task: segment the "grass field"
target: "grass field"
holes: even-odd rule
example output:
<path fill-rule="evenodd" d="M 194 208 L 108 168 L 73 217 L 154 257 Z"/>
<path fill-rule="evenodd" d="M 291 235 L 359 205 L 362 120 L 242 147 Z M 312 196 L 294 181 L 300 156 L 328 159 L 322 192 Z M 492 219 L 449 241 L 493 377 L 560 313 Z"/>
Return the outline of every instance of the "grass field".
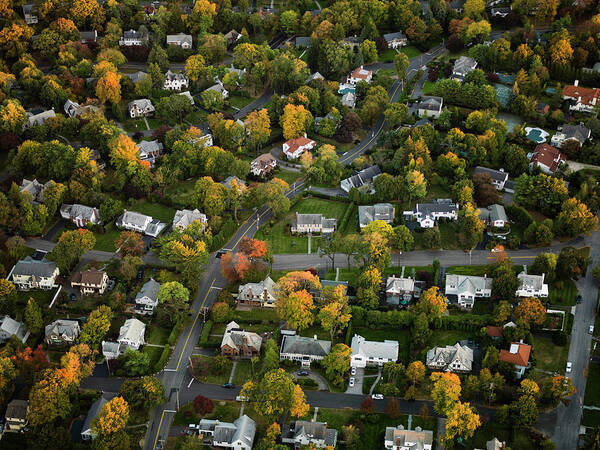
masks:
<path fill-rule="evenodd" d="M 567 345 L 561 347 L 554 344 L 551 339 L 534 335 L 533 348 L 536 364 L 536 368 L 552 372 L 564 373 L 568 355 L 569 346 Z"/>
<path fill-rule="evenodd" d="M 575 283 L 571 280 L 562 281 L 563 285 L 562 288 L 558 289 L 555 282 L 549 289 L 549 300 L 551 304 L 568 306 L 572 306 L 576 304 L 577 290 Z"/>
<path fill-rule="evenodd" d="M 167 224 L 171 223 L 175 214 L 175 209 L 166 206 L 158 203 L 151 203 L 143 200 L 138 200 L 127 209 L 133 211 L 151 216 L 153 219 L 157 219 Z"/>
<path fill-rule="evenodd" d="M 461 275 L 478 276 L 483 276 L 486 274 L 490 275 L 490 267 L 486 265 L 475 265 L 471 266 L 449 266 L 445 273 Z"/>
<path fill-rule="evenodd" d="M 584 404 L 589 406 L 593 406 L 600 407 L 600 366 L 596 363 L 590 363 L 588 370 L 587 381 L 585 392 Z"/>
<path fill-rule="evenodd" d="M 165 191 L 166 195 L 170 196 L 173 201 L 177 204 L 186 205 L 191 205 L 193 193 L 194 193 L 195 186 L 197 179 L 192 179 L 179 182 L 168 186 Z"/>
<path fill-rule="evenodd" d="M 435 83 L 436 82 L 426 81 L 423 85 L 422 90 L 423 94 L 428 95 L 432 94 Z"/>
<path fill-rule="evenodd" d="M 277 178 L 281 179 L 290 185 L 297 180 L 302 177 L 302 173 L 286 170 L 281 170 L 281 171 L 276 174 L 275 173 L 275 178 Z"/>
<path fill-rule="evenodd" d="M 397 53 L 396 49 L 387 49 L 379 54 L 379 61 L 382 62 L 389 61 L 393 61 Z M 413 58 L 420 55 L 422 53 L 415 47 L 410 45 L 401 48 L 401 53 L 406 54 L 409 58 Z"/>
<path fill-rule="evenodd" d="M 229 98 L 229 102 L 232 107 L 239 109 L 241 109 L 251 103 L 254 99 L 251 97 L 246 97 L 238 95 L 231 95 Z"/>
<path fill-rule="evenodd" d="M 475 337 L 472 332 L 460 330 L 434 330 L 431 338 L 429 347 L 433 347 L 438 346 L 443 347 L 449 345 L 454 345 L 460 341 Z"/>
<path fill-rule="evenodd" d="M 115 247 L 114 242 L 119 236 L 120 230 L 114 229 L 103 234 L 95 233 L 96 243 L 94 249 L 103 251 L 112 252 L 116 251 Z"/>
<path fill-rule="evenodd" d="M 303 236 L 291 235 L 287 229 L 291 224 L 296 212 L 301 213 L 320 213 L 329 218 L 336 218 L 339 222 L 349 204 L 345 203 L 315 198 L 308 198 L 301 201 L 293 207 L 287 215 L 272 226 L 267 225 L 260 228 L 256 234 L 255 238 L 267 241 L 271 249 L 274 254 L 288 253 L 306 253 L 308 250 L 308 236 Z M 311 240 L 311 252 L 317 252 L 319 238 L 314 236 Z"/>

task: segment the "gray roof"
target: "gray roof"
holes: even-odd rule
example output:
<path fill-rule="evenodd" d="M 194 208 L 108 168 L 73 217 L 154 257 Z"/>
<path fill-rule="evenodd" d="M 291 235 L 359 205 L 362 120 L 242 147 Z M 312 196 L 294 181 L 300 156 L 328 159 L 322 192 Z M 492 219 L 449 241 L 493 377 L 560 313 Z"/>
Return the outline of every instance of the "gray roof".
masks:
<path fill-rule="evenodd" d="M 458 210 L 458 206 L 451 202 L 442 201 L 438 200 L 433 202 L 427 203 L 418 203 L 416 206 L 416 211 L 421 213 L 425 216 L 435 213 L 445 213 L 454 211 Z"/>
<path fill-rule="evenodd" d="M 562 128 L 562 133 L 565 135 L 566 139 L 575 139 L 582 143 L 586 141 L 589 137 L 591 133 L 591 130 L 583 125 L 584 124 L 579 124 L 575 125 L 565 124 Z"/>
<path fill-rule="evenodd" d="M 68 204 L 62 204 L 60 210 L 61 215 L 66 216 L 71 216 L 77 218 L 83 218 L 89 220 L 93 220 L 96 214 L 99 219 L 99 212 L 97 208 L 86 206 L 87 205 L 75 204 L 70 205 Z"/>
<path fill-rule="evenodd" d="M 173 221 L 173 227 L 180 224 L 184 229 L 193 222 L 196 221 L 206 222 L 207 218 L 205 214 L 202 213 L 197 209 L 192 210 L 184 209 L 182 210 L 177 210 L 174 216 Z"/>
<path fill-rule="evenodd" d="M 43 125 L 47 119 L 52 118 L 56 116 L 54 109 L 50 109 L 37 114 L 33 114 L 27 111 L 27 122 L 28 126 Z"/>
<path fill-rule="evenodd" d="M 479 218 L 484 221 L 488 220 L 492 222 L 499 221 L 508 222 L 508 218 L 503 205 L 494 204 L 484 208 L 480 208 Z"/>
<path fill-rule="evenodd" d="M 217 83 L 204 90 L 207 91 L 213 91 L 217 92 L 221 94 L 226 90 L 222 83 Z"/>
<path fill-rule="evenodd" d="M 415 289 L 415 280 L 411 278 L 398 277 L 392 276 L 387 278 L 386 283 L 386 294 L 398 294 L 406 292 L 413 292 Z"/>
<path fill-rule="evenodd" d="M 131 110 L 133 106 L 135 106 L 139 109 L 148 109 L 148 108 L 153 111 L 155 109 L 150 99 L 136 99 L 138 100 L 134 100 L 128 104 L 128 109 Z"/>
<path fill-rule="evenodd" d="M 437 112 L 441 110 L 443 102 L 443 98 L 434 96 L 424 96 L 417 106 L 418 109 L 420 109 Z"/>
<path fill-rule="evenodd" d="M 141 334 L 145 332 L 145 324 L 139 320 L 134 318 L 130 318 L 125 321 L 124 325 L 120 328 L 118 340 L 126 339 L 134 341 L 139 341 Z"/>
<path fill-rule="evenodd" d="M 310 41 L 310 37 L 305 36 L 295 37 L 295 46 L 301 48 L 308 47 Z"/>
<path fill-rule="evenodd" d="M 77 337 L 80 331 L 79 322 L 75 320 L 59 319 L 45 326 L 45 335 L 46 337 L 52 334 L 64 335 L 73 338 Z"/>
<path fill-rule="evenodd" d="M 232 348 L 237 349 L 241 349 L 245 345 L 259 352 L 262 344 L 262 337 L 256 333 L 242 330 L 236 322 L 232 321 L 227 326 L 221 343 L 221 347 L 227 345 Z"/>
<path fill-rule="evenodd" d="M 245 182 L 236 176 L 229 176 L 222 182 L 220 183 L 223 184 L 227 189 L 231 189 L 231 182 L 235 179 L 240 187 L 242 185 L 245 186 Z"/>
<path fill-rule="evenodd" d="M 253 295 L 262 295 L 265 290 L 274 297 L 275 293 L 274 289 L 275 283 L 268 275 L 263 281 L 256 283 L 249 283 L 239 286 L 238 291 L 240 295 L 242 295 L 250 291 Z"/>
<path fill-rule="evenodd" d="M 545 275 L 540 275 L 528 274 L 524 271 L 517 276 L 520 282 L 520 286 L 519 289 L 533 289 L 537 291 L 541 291 L 543 287 L 544 283 Z"/>
<path fill-rule="evenodd" d="M 392 222 L 394 219 L 395 210 L 394 206 L 388 203 L 379 203 L 374 205 L 362 205 L 358 207 L 359 224 L 362 226 L 366 226 L 371 222 L 377 220 L 382 220 L 388 222 Z"/>
<path fill-rule="evenodd" d="M 377 176 L 381 174 L 380 168 L 376 165 L 365 168 L 354 175 L 344 180 L 340 183 L 343 185 L 345 184 L 351 187 L 359 188 L 366 183 L 370 182 Z"/>
<path fill-rule="evenodd" d="M 115 393 L 105 392 L 97 401 L 93 403 L 89 410 L 81 430 L 84 432 L 90 430 L 93 420 L 97 417 L 101 410 L 104 405 L 118 395 Z"/>
<path fill-rule="evenodd" d="M 18 261 L 15 265 L 12 271 L 12 275 L 22 275 L 49 278 L 54 274 L 57 268 L 56 263 L 46 260 L 45 258 L 41 260 L 35 260 L 29 256 L 27 256 L 22 260 Z"/>
<path fill-rule="evenodd" d="M 167 45 L 171 44 L 180 43 L 178 44 L 187 43 L 191 46 L 192 44 L 192 36 L 187 34 L 181 33 L 177 33 L 179 34 L 167 35 L 166 37 L 166 41 Z"/>
<path fill-rule="evenodd" d="M 163 150 L 163 144 L 157 140 L 149 141 L 143 140 L 136 144 L 135 147 L 139 152 L 143 152 L 148 153 L 155 152 Z"/>
<path fill-rule="evenodd" d="M 80 32 L 80 36 L 82 41 L 91 41 L 95 42 L 97 39 L 98 32 L 95 30 L 92 31 L 82 31 Z"/>
<path fill-rule="evenodd" d="M 319 79 L 324 80 L 325 78 L 318 72 L 316 72 L 312 74 L 307 78 L 306 83 L 308 83 L 314 80 Z"/>
<path fill-rule="evenodd" d="M 307 440 L 310 442 L 319 441 L 323 440 L 326 447 L 335 447 L 337 442 L 337 430 L 333 429 L 328 429 L 326 422 L 317 422 L 301 420 L 297 420 L 297 421 L 284 425 L 282 432 L 282 441 L 286 443 L 296 442 L 300 442 Z"/>
<path fill-rule="evenodd" d="M 393 33 L 388 33 L 383 35 L 384 41 L 389 42 L 395 40 L 403 40 L 407 39 L 406 35 L 405 35 L 401 32 L 395 32 Z"/>
<path fill-rule="evenodd" d="M 427 365 L 434 364 L 437 366 L 444 365 L 450 365 L 453 361 L 457 360 L 469 370 L 472 370 L 473 358 L 473 350 L 466 346 L 461 346 L 459 342 L 453 346 L 439 347 L 434 347 L 427 352 L 426 361 Z"/>
<path fill-rule="evenodd" d="M 117 221 L 117 225 L 125 223 L 130 223 L 136 225 L 140 227 L 144 226 L 149 218 L 152 219 L 151 217 L 143 214 L 132 211 L 124 211 L 124 213 Z"/>
<path fill-rule="evenodd" d="M 7 315 L 4 315 L 0 320 L 0 330 L 11 336 L 17 336 L 23 343 L 30 334 L 26 332 L 24 324 L 13 319 Z"/>
<path fill-rule="evenodd" d="M 492 169 L 480 166 L 477 166 L 475 169 L 474 174 L 479 174 L 483 173 L 487 174 L 494 180 L 500 182 L 506 182 L 509 174 L 506 172 L 499 170 Z"/>
<path fill-rule="evenodd" d="M 433 443 L 433 431 L 429 430 L 423 430 L 419 427 L 416 427 L 415 430 L 406 430 L 402 424 L 396 427 L 386 427 L 385 436 L 385 440 L 392 442 L 401 449 L 406 443 L 413 442 L 416 444 L 410 447 L 411 450 L 423 450 L 426 445 L 431 446 Z"/>
<path fill-rule="evenodd" d="M 242 415 L 232 423 L 209 419 L 201 419 L 199 423 L 200 433 L 205 432 L 212 432 L 214 441 L 221 442 L 225 442 L 232 444 L 240 440 L 246 448 L 252 448 L 256 431 L 256 424 L 251 418 L 246 415 Z"/>
<path fill-rule="evenodd" d="M 450 8 L 453 9 L 462 9 L 464 6 L 466 2 L 466 0 L 452 0 L 450 3 Z"/>
<path fill-rule="evenodd" d="M 352 339 L 351 345 L 352 351 L 352 355 L 362 355 L 368 357 L 389 359 L 394 361 L 398 359 L 398 355 L 399 345 L 398 341 L 390 340 L 384 340 L 383 342 L 377 341 L 367 341 L 362 336 L 355 334 Z"/>
<path fill-rule="evenodd" d="M 448 285 L 456 286 L 457 296 L 464 292 L 469 292 L 474 293 L 478 290 L 491 290 L 493 282 L 493 279 L 488 277 L 471 276 L 452 274 L 446 274 L 446 289 L 448 289 Z"/>
<path fill-rule="evenodd" d="M 186 74 L 173 72 L 170 70 L 168 70 L 165 75 L 165 80 L 187 80 L 187 77 L 184 75 Z"/>
<path fill-rule="evenodd" d="M 455 62 L 453 71 L 457 73 L 464 74 L 468 73 L 476 68 L 477 64 L 476 60 L 470 57 L 465 56 L 461 56 Z"/>
<path fill-rule="evenodd" d="M 142 36 L 140 32 L 136 30 L 131 29 L 123 32 L 123 38 L 126 39 L 142 39 Z"/>
<path fill-rule="evenodd" d="M 7 406 L 5 417 L 9 419 L 25 419 L 27 414 L 28 404 L 28 400 L 13 399 Z"/>
<path fill-rule="evenodd" d="M 154 301 L 158 300 L 158 293 L 160 289 L 161 284 L 156 281 L 151 277 L 142 287 L 141 289 L 135 297 L 136 301 L 144 297 L 147 297 Z"/>
<path fill-rule="evenodd" d="M 139 72 L 124 74 L 131 79 L 134 84 L 136 83 L 146 75 L 146 72 L 141 71 L 137 71 Z M 142 100 L 147 100 L 148 102 L 151 100 L 143 99 Z M 141 101 L 140 100 L 136 100 L 139 101 Z"/>
<path fill-rule="evenodd" d="M 295 335 L 289 336 L 285 335 L 282 340 L 281 353 L 288 354 L 293 354 L 310 355 L 320 357 L 324 357 L 329 354 L 331 347 L 331 342 L 312 338 Z"/>

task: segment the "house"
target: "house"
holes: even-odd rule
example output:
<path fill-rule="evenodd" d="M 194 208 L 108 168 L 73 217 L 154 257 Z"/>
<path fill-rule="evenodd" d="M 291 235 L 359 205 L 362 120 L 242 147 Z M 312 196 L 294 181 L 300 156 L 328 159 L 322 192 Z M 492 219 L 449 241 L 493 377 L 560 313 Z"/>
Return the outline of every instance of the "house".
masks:
<path fill-rule="evenodd" d="M 100 109 L 93 105 L 81 105 L 68 99 L 67 99 L 64 105 L 64 110 L 67 115 L 72 118 L 81 116 L 88 113 L 92 114 L 98 111 Z"/>
<path fill-rule="evenodd" d="M 360 189 L 364 186 L 371 185 L 374 179 L 381 174 L 380 168 L 376 165 L 365 168 L 348 178 L 341 181 L 340 186 L 343 191 L 349 193 L 352 188 Z"/>
<path fill-rule="evenodd" d="M 506 448 L 506 442 L 503 442 L 494 437 L 494 438 L 486 442 L 486 449 L 484 450 L 505 450 Z"/>
<path fill-rule="evenodd" d="M 499 360 L 515 365 L 515 371 L 517 379 L 520 379 L 524 374 L 526 369 L 530 367 L 529 360 L 531 349 L 530 345 L 522 343 L 512 342 L 510 345 L 509 350 L 501 349 L 499 355 Z"/>
<path fill-rule="evenodd" d="M 234 181 L 238 188 L 245 189 L 246 187 L 246 183 L 242 180 L 236 176 L 230 176 L 225 179 L 225 180 L 221 182 L 225 187 L 228 191 L 232 188 Z"/>
<path fill-rule="evenodd" d="M 188 137 L 187 142 L 193 145 L 198 147 L 203 148 L 209 147 L 213 145 L 213 139 L 212 135 L 208 126 L 190 126 L 187 132 Z"/>
<path fill-rule="evenodd" d="M 441 218 L 456 221 L 459 207 L 449 199 L 438 199 L 430 203 L 416 204 L 414 211 L 404 211 L 405 218 L 412 219 L 416 221 L 421 228 L 433 228 L 437 221 Z"/>
<path fill-rule="evenodd" d="M 300 49 L 301 48 L 308 48 L 310 41 L 310 37 L 306 36 L 297 36 L 291 42 L 293 46 Z"/>
<path fill-rule="evenodd" d="M 89 269 L 84 271 L 76 272 L 71 280 L 71 286 L 74 288 L 79 288 L 82 295 L 101 295 L 105 293 L 109 282 L 109 278 L 106 272 L 94 269 Z"/>
<path fill-rule="evenodd" d="M 100 213 L 98 208 L 88 206 L 79 204 L 63 204 L 60 208 L 60 214 L 62 218 L 71 221 L 77 226 L 81 228 L 87 227 L 88 224 L 96 225 L 100 223 Z"/>
<path fill-rule="evenodd" d="M 220 81 L 212 86 L 206 89 L 204 92 L 209 91 L 213 91 L 218 93 L 223 100 L 227 98 L 228 96 L 228 91 Z"/>
<path fill-rule="evenodd" d="M 153 115 L 155 111 L 155 108 L 152 103 L 150 99 L 139 99 L 133 101 L 128 104 L 128 108 L 129 112 L 131 118 L 146 117 Z"/>
<path fill-rule="evenodd" d="M 250 172 L 255 176 L 260 177 L 264 177 L 268 175 L 272 170 L 276 168 L 277 162 L 275 158 L 269 153 L 266 153 L 259 156 L 252 161 L 250 167 Z"/>
<path fill-rule="evenodd" d="M 456 373 L 468 373 L 472 371 L 473 357 L 473 350 L 466 346 L 461 346 L 459 342 L 453 346 L 439 347 L 434 347 L 427 352 L 426 360 L 426 364 L 429 369 L 439 371 L 446 371 Z"/>
<path fill-rule="evenodd" d="M 375 365 L 382 366 L 388 362 L 396 362 L 398 358 L 398 353 L 399 345 L 398 341 L 386 340 L 382 342 L 365 340 L 362 336 L 355 334 L 352 339 L 351 344 L 352 351 L 350 363 L 351 367 L 362 368 Z"/>
<path fill-rule="evenodd" d="M 354 35 L 355 36 L 349 36 L 343 39 L 343 45 L 347 47 L 350 47 L 354 52 L 354 50 L 359 48 L 361 44 L 364 40 L 362 37 Z"/>
<path fill-rule="evenodd" d="M 464 6 L 466 2 L 466 0 L 451 0 L 449 4 L 450 8 L 451 9 L 459 13 L 462 13 L 464 9 Z"/>
<path fill-rule="evenodd" d="M 477 67 L 477 61 L 470 57 L 464 56 L 460 56 L 455 62 L 452 74 L 450 79 L 455 79 L 459 81 L 463 81 L 467 74 L 472 71 Z"/>
<path fill-rule="evenodd" d="M 119 41 L 119 46 L 131 47 L 134 46 L 144 46 L 147 42 L 147 36 L 143 35 L 138 31 L 132 29 L 123 32 L 122 36 Z"/>
<path fill-rule="evenodd" d="M 172 228 L 177 230 L 181 232 L 185 230 L 190 224 L 196 221 L 199 221 L 203 224 L 207 224 L 208 221 L 206 215 L 202 213 L 197 209 L 191 210 L 185 209 L 183 210 L 177 210 L 173 219 Z"/>
<path fill-rule="evenodd" d="M 102 158 L 100 152 L 97 150 L 93 149 L 90 151 L 89 160 L 90 162 L 94 162 L 97 166 L 98 168 L 102 170 L 106 167 L 106 163 L 105 162 Z"/>
<path fill-rule="evenodd" d="M 528 274 L 524 271 L 517 276 L 520 284 L 515 294 L 516 297 L 541 297 L 543 298 L 548 297 L 548 284 L 544 284 L 545 274 L 537 275 Z"/>
<path fill-rule="evenodd" d="M 183 91 L 185 92 L 181 92 L 179 95 L 186 97 L 189 101 L 192 106 L 196 105 L 193 97 L 190 92 L 191 91 Z"/>
<path fill-rule="evenodd" d="M 486 327 L 486 334 L 493 340 L 500 340 L 503 336 L 503 327 L 499 326 L 495 326 L 489 325 L 487 326 Z"/>
<path fill-rule="evenodd" d="M 140 291 L 136 294 L 135 301 L 135 312 L 142 315 L 152 315 L 159 302 L 158 295 L 161 285 L 151 277 L 142 287 Z"/>
<path fill-rule="evenodd" d="M 164 229 L 166 225 L 158 220 L 146 215 L 131 211 L 124 210 L 124 213 L 117 219 L 116 224 L 119 228 L 124 228 L 131 231 L 136 231 L 150 236 L 155 237 Z"/>
<path fill-rule="evenodd" d="M 6 425 L 6 431 L 16 432 L 21 431 L 27 426 L 28 422 L 27 418 L 29 401 L 25 400 L 15 399 L 10 402 L 7 406 L 5 415 Z"/>
<path fill-rule="evenodd" d="M 544 115 L 548 113 L 550 109 L 550 107 L 548 104 L 541 102 L 540 102 L 536 104 L 536 108 L 535 109 L 536 113 L 541 114 L 539 115 Z"/>
<path fill-rule="evenodd" d="M 566 162 L 566 156 L 554 147 L 546 143 L 537 145 L 531 157 L 529 166 L 530 170 L 537 166 L 545 173 L 549 175 L 553 174 L 558 170 L 560 166 Z"/>
<path fill-rule="evenodd" d="M 457 296 L 458 305 L 463 308 L 472 308 L 476 298 L 487 298 L 491 297 L 491 292 L 493 279 L 486 277 L 470 276 L 451 274 L 446 274 L 445 295 Z"/>
<path fill-rule="evenodd" d="M 172 45 L 178 46 L 184 49 L 191 49 L 193 43 L 192 36 L 187 34 L 181 33 L 170 35 L 166 35 L 166 42 L 167 46 Z"/>
<path fill-rule="evenodd" d="M 337 224 L 337 219 L 333 218 L 326 218 L 321 214 L 303 214 L 296 212 L 296 216 L 291 225 L 291 232 L 300 234 L 307 233 L 316 233 L 329 234 L 335 232 Z"/>
<path fill-rule="evenodd" d="M 49 109 L 51 110 L 46 110 L 38 113 L 26 112 L 27 120 L 24 128 L 30 128 L 34 126 L 39 126 L 44 124 L 48 119 L 56 117 L 54 109 Z"/>
<path fill-rule="evenodd" d="M 488 226 L 492 228 L 503 228 L 509 222 L 503 205 L 495 204 L 489 206 L 486 208 L 479 208 L 479 219 L 483 222 Z"/>
<path fill-rule="evenodd" d="M 126 76 L 131 79 L 131 80 L 135 85 L 139 81 L 145 76 L 147 75 L 147 73 L 142 71 L 136 71 L 138 72 L 123 74 Z"/>
<path fill-rule="evenodd" d="M 59 270 L 56 264 L 43 258 L 42 260 L 33 259 L 30 255 L 23 259 L 17 262 L 9 274 L 7 278 L 10 281 L 20 290 L 40 289 L 47 290 L 54 288 L 56 278 L 59 274 Z"/>
<path fill-rule="evenodd" d="M 103 392 L 101 397 L 96 401 L 92 405 L 89 410 L 81 430 L 81 439 L 84 441 L 89 441 L 95 439 L 96 435 L 92 430 L 92 423 L 96 418 L 104 406 L 106 404 L 115 397 L 117 396 L 117 393 Z"/>
<path fill-rule="evenodd" d="M 406 306 L 414 298 L 416 291 L 415 281 L 413 278 L 397 277 L 393 275 L 387 278 L 385 291 L 387 304 L 394 305 L 401 305 Z"/>
<path fill-rule="evenodd" d="M 356 97 L 354 93 L 352 92 L 347 92 L 342 96 L 341 101 L 342 105 L 350 108 L 354 108 L 356 103 Z"/>
<path fill-rule="evenodd" d="M 294 448 L 298 448 L 306 446 L 311 446 L 311 448 L 336 448 L 338 431 L 334 429 L 328 429 L 326 422 L 321 422 L 298 420 L 282 426 L 281 440 L 283 444 L 292 444 Z"/>
<path fill-rule="evenodd" d="M 313 338 L 294 335 L 283 335 L 280 351 L 280 360 L 285 360 L 300 361 L 303 367 L 309 367 L 313 361 L 322 361 L 324 357 L 328 355 L 331 349 L 331 342 L 317 339 L 316 334 Z"/>
<path fill-rule="evenodd" d="M 44 201 L 43 191 L 50 185 L 50 180 L 44 184 L 39 183 L 36 179 L 31 180 L 23 179 L 20 186 L 20 192 L 25 192 L 29 194 L 34 205 Z"/>
<path fill-rule="evenodd" d="M 379 203 L 374 205 L 362 205 L 358 207 L 358 215 L 359 225 L 361 229 L 363 228 L 373 221 L 380 220 L 388 224 L 392 224 L 395 216 L 395 210 L 394 206 L 388 203 Z"/>
<path fill-rule="evenodd" d="M 221 344 L 221 355 L 225 356 L 250 358 L 254 356 L 260 356 L 260 351 L 262 343 L 262 337 L 256 333 L 244 331 L 236 322 L 232 321 L 227 326 Z"/>
<path fill-rule="evenodd" d="M 184 88 L 187 89 L 189 88 L 189 80 L 187 76 L 181 73 L 176 73 L 169 70 L 165 73 L 164 89 L 180 91 Z"/>
<path fill-rule="evenodd" d="M 316 72 L 312 74 L 306 79 L 305 83 L 308 84 L 312 81 L 315 80 L 325 80 L 325 78 L 318 72 Z"/>
<path fill-rule="evenodd" d="M 22 8 L 24 19 L 27 25 L 37 24 L 38 22 L 38 10 L 36 5 L 34 4 L 26 4 L 22 6 Z"/>
<path fill-rule="evenodd" d="M 98 33 L 95 29 L 91 31 L 80 31 L 80 42 L 84 44 L 97 43 Z"/>
<path fill-rule="evenodd" d="M 509 6 L 507 7 L 503 7 L 491 8 L 490 12 L 490 16 L 496 18 L 504 18 L 508 16 L 512 12 L 512 8 L 513 7 Z"/>
<path fill-rule="evenodd" d="M 401 32 L 396 32 L 392 33 L 388 33 L 383 35 L 383 39 L 384 39 L 388 47 L 395 49 L 399 47 L 406 46 L 407 44 L 407 37 Z"/>
<path fill-rule="evenodd" d="M 239 33 L 234 29 L 231 30 L 231 31 L 224 35 L 224 37 L 226 41 L 228 47 L 232 45 L 239 40 L 242 36 L 243 35 Z"/>
<path fill-rule="evenodd" d="M 296 159 L 300 157 L 303 152 L 313 149 L 316 144 L 314 140 L 308 138 L 304 135 L 287 141 L 282 145 L 283 151 L 287 158 L 292 159 Z"/>
<path fill-rule="evenodd" d="M 0 318 L 0 343 L 4 343 L 11 339 L 15 335 L 21 342 L 25 343 L 30 333 L 25 328 L 24 323 L 16 321 L 7 315 Z"/>
<path fill-rule="evenodd" d="M 563 99 L 569 101 L 569 109 L 575 111 L 593 113 L 600 97 L 600 89 L 596 88 L 585 88 L 578 85 L 578 80 L 575 80 L 574 85 L 565 85 L 562 92 Z"/>
<path fill-rule="evenodd" d="M 214 447 L 220 447 L 231 448 L 235 450 L 251 450 L 252 448 L 256 431 L 256 423 L 246 415 L 242 415 L 232 423 L 224 422 L 218 420 L 204 419 L 199 420 L 198 433 L 206 437 L 211 437 L 212 441 L 211 445 Z"/>
<path fill-rule="evenodd" d="M 474 171 L 474 176 L 480 174 L 485 174 L 489 175 L 492 180 L 492 184 L 496 187 L 497 190 L 502 190 L 507 182 L 509 174 L 503 170 L 496 170 L 480 166 L 477 166 Z"/>
<path fill-rule="evenodd" d="M 143 140 L 134 146 L 138 152 L 141 161 L 147 161 L 150 165 L 151 168 L 153 168 L 157 159 L 161 157 L 163 153 L 163 144 L 157 140 L 149 141 Z"/>
<path fill-rule="evenodd" d="M 81 330 L 78 320 L 59 319 L 45 326 L 45 340 L 46 344 L 50 345 L 54 344 L 59 345 L 63 344 L 70 345 L 74 344 L 78 338 Z"/>
<path fill-rule="evenodd" d="M 421 101 L 416 106 L 417 113 L 419 117 L 434 118 L 438 119 L 442 111 L 443 101 L 443 97 L 429 96 L 423 96 Z"/>
<path fill-rule="evenodd" d="M 384 442 L 385 449 L 392 450 L 431 450 L 433 443 L 433 431 L 429 430 L 423 430 L 419 427 L 416 427 L 415 430 L 406 430 L 403 425 L 399 425 L 396 427 L 386 427 Z"/>
<path fill-rule="evenodd" d="M 373 71 L 365 69 L 362 65 L 348 75 L 347 79 L 347 83 L 354 85 L 361 81 L 366 81 L 364 82 L 370 83 L 373 75 Z"/>
<path fill-rule="evenodd" d="M 561 149 L 564 143 L 571 142 L 576 142 L 581 147 L 591 136 L 591 130 L 585 126 L 581 123 L 576 125 L 564 124 L 561 130 L 553 135 L 551 139 L 551 144 Z"/>
<path fill-rule="evenodd" d="M 145 342 L 144 338 L 146 325 L 142 322 L 135 318 L 131 318 L 126 320 L 124 324 L 120 329 L 117 341 L 121 346 L 127 347 L 133 350 L 138 350 Z"/>
<path fill-rule="evenodd" d="M 237 302 L 241 304 L 264 307 L 274 307 L 276 298 L 275 287 L 275 283 L 268 275 L 264 280 L 258 283 L 249 283 L 239 286 L 238 291 Z"/>

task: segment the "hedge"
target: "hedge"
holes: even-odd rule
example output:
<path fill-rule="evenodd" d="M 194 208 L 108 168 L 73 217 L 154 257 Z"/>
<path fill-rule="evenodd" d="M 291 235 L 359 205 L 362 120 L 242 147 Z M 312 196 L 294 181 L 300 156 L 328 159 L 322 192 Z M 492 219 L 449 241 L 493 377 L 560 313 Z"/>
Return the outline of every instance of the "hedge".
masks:
<path fill-rule="evenodd" d="M 177 338 L 183 327 L 183 323 L 177 323 L 171 332 L 169 336 L 167 341 L 169 345 L 173 345 L 175 342 Z"/>
<path fill-rule="evenodd" d="M 229 219 L 222 225 L 220 230 L 214 237 L 211 246 L 211 252 L 218 250 L 224 246 L 235 232 L 238 227 L 236 223 L 231 219 Z"/>
<path fill-rule="evenodd" d="M 213 323 L 210 319 L 204 325 L 202 331 L 199 341 L 199 345 L 206 345 L 210 336 L 210 333 L 212 329 Z"/>
<path fill-rule="evenodd" d="M 530 213 L 524 208 L 519 206 L 514 205 L 510 205 L 505 207 L 506 212 L 509 219 L 515 223 L 526 227 L 535 221 L 534 220 Z"/>
<path fill-rule="evenodd" d="M 344 196 L 338 195 L 331 195 L 320 192 L 315 191 L 311 189 L 309 192 L 310 196 L 313 197 L 322 198 L 328 200 L 333 200 L 341 202 L 349 203 L 350 199 Z"/>
<path fill-rule="evenodd" d="M 169 345 L 165 345 L 162 353 L 160 358 L 156 363 L 154 367 L 154 371 L 158 371 L 162 370 L 167 363 L 171 352 L 171 349 Z"/>
<path fill-rule="evenodd" d="M 352 214 L 355 209 L 355 205 L 354 203 L 350 203 L 347 207 L 345 211 L 343 216 L 338 225 L 338 230 L 342 233 L 344 233 L 347 227 L 349 221 L 353 214 Z"/>

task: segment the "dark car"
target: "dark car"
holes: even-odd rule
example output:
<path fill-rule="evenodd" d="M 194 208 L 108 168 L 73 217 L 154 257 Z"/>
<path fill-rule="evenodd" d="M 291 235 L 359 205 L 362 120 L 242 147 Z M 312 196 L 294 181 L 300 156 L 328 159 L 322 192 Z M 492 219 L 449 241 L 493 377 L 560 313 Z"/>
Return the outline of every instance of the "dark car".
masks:
<path fill-rule="evenodd" d="M 227 253 L 226 251 L 220 250 L 216 253 L 215 257 L 218 259 L 220 259 L 223 255 Z"/>
<path fill-rule="evenodd" d="M 144 275 L 144 270 L 141 268 L 140 268 L 137 273 L 137 278 L 138 280 L 142 280 Z"/>
<path fill-rule="evenodd" d="M 75 293 L 71 293 L 69 297 L 71 302 L 73 302 L 77 300 L 77 295 Z"/>
<path fill-rule="evenodd" d="M 576 299 L 576 303 L 578 304 L 582 303 L 582 297 L 579 293 L 579 295 L 577 295 Z"/>
<path fill-rule="evenodd" d="M 223 388 L 230 389 L 234 389 L 235 387 L 236 386 L 232 383 L 226 383 L 222 385 Z"/>
<path fill-rule="evenodd" d="M 296 375 L 301 376 L 308 376 L 309 372 L 305 370 L 301 370 L 297 372 Z"/>

